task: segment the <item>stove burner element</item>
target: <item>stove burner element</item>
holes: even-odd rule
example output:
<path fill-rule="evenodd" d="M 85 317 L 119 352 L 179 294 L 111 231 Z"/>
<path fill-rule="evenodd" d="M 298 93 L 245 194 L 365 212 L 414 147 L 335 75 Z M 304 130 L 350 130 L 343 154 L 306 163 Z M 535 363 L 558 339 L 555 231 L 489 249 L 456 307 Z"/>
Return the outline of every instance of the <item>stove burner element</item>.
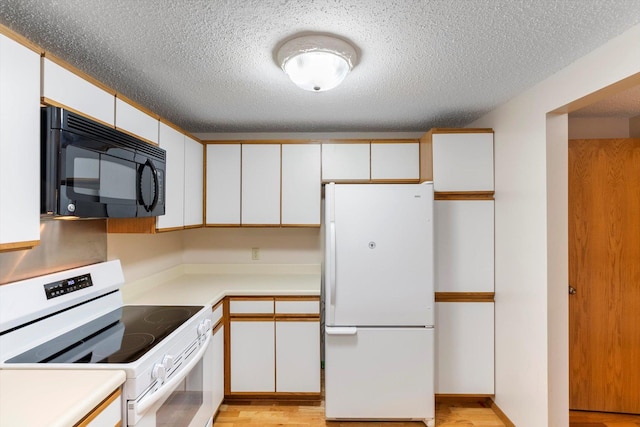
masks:
<path fill-rule="evenodd" d="M 96 354 L 100 359 L 104 358 L 106 362 L 113 360 L 115 361 L 128 360 L 137 360 L 155 340 L 154 335 L 147 333 L 126 333 L 122 338 L 120 349 L 114 353 L 110 354 Z M 136 354 L 142 350 L 145 350 L 140 354 Z"/>

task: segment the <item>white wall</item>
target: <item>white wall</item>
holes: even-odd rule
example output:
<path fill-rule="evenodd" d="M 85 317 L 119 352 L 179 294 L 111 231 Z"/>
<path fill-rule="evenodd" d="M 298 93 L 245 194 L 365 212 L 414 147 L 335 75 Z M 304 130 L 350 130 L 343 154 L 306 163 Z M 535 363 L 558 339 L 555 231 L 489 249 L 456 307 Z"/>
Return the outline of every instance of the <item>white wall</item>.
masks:
<path fill-rule="evenodd" d="M 318 264 L 322 263 L 321 236 L 319 228 L 207 228 L 203 229 L 184 230 L 184 263 L 245 264 Z M 260 248 L 260 260 L 252 262 L 251 255 L 251 248 Z"/>
<path fill-rule="evenodd" d="M 610 117 L 570 117 L 568 123 L 568 129 L 569 139 L 587 139 L 610 138 L 629 138 L 630 122 L 628 118 Z"/>
<path fill-rule="evenodd" d="M 120 259 L 122 265 L 125 281 L 129 282 L 137 280 L 173 267 L 183 262 L 183 242 L 182 231 L 153 234 L 107 234 L 107 260 Z"/>
<path fill-rule="evenodd" d="M 636 26 L 475 122 L 469 127 L 492 127 L 495 131 L 495 165 L 496 337 L 496 403 L 518 427 L 568 427 L 568 378 L 567 221 L 566 183 L 567 169 L 566 155 L 568 132 L 565 115 L 550 117 L 547 128 L 547 113 L 640 72 L 640 26 Z"/>

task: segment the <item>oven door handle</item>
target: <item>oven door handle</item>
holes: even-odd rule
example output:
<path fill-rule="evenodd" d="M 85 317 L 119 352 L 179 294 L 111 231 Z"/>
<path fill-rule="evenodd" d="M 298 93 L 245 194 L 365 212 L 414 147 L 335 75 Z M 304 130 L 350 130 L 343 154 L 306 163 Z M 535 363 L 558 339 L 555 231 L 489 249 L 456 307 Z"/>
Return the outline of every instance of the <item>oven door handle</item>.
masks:
<path fill-rule="evenodd" d="M 186 377 L 193 368 L 202 358 L 207 349 L 211 339 L 211 333 L 208 333 L 204 345 L 202 345 L 195 356 L 181 369 L 179 373 L 161 386 L 159 390 L 144 398 L 139 401 L 133 401 L 133 409 L 137 419 L 142 415 L 153 405 L 167 394 L 172 391 L 175 386 Z"/>

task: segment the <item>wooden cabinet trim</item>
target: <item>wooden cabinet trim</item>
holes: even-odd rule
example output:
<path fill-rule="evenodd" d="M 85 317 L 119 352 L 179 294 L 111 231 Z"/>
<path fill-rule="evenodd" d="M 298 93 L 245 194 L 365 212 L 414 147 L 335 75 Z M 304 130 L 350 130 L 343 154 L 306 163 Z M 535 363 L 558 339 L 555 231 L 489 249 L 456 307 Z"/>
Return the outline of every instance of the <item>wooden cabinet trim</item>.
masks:
<path fill-rule="evenodd" d="M 421 179 L 417 178 L 395 179 L 373 179 L 373 178 L 369 181 L 372 183 L 386 183 L 390 184 L 401 183 L 419 183 Z"/>
<path fill-rule="evenodd" d="M 176 231 L 184 229 L 188 227 L 181 226 L 176 227 L 158 228 L 156 228 L 156 232 L 158 233 L 162 233 Z"/>
<path fill-rule="evenodd" d="M 212 329 L 212 335 L 214 335 L 223 327 L 225 323 L 224 319 L 220 319 L 215 325 Z"/>
<path fill-rule="evenodd" d="M 274 296 L 231 296 L 227 297 L 230 301 L 255 301 L 260 300 L 267 301 L 274 300 Z"/>
<path fill-rule="evenodd" d="M 275 316 L 273 313 L 266 313 L 234 314 L 232 313 L 229 315 L 230 321 L 241 321 L 245 322 L 260 321 L 269 321 L 274 320 Z"/>
<path fill-rule="evenodd" d="M 451 134 L 472 133 L 494 133 L 494 130 L 491 128 L 431 128 L 428 133 L 433 134 Z"/>
<path fill-rule="evenodd" d="M 40 244 L 40 240 L 35 240 L 33 241 L 14 242 L 8 243 L 0 243 L 0 252 L 16 251 L 18 250 L 31 249 L 36 246 Z"/>
<path fill-rule="evenodd" d="M 27 48 L 41 55 L 45 52 L 41 47 L 34 43 L 29 40 L 23 36 L 15 32 L 9 28 L 1 24 L 0 25 L 0 33 Z"/>
<path fill-rule="evenodd" d="M 297 295 L 284 295 L 280 296 L 276 296 L 274 297 L 276 301 L 320 301 L 320 297 L 319 296 Z"/>
<path fill-rule="evenodd" d="M 301 322 L 299 321 L 306 322 L 318 322 L 320 319 L 320 314 L 298 314 L 283 313 L 275 315 L 275 321 L 282 321 Z"/>
<path fill-rule="evenodd" d="M 224 298 L 222 299 L 212 306 L 212 311 L 214 311 L 218 309 L 219 307 L 224 305 Z M 224 307 L 223 306 L 223 316 L 225 311 Z"/>
<path fill-rule="evenodd" d="M 114 125 L 110 123 L 105 122 L 87 114 L 83 112 L 69 107 L 64 104 L 46 97 L 41 97 L 41 103 L 47 105 L 58 107 L 62 108 L 73 113 L 89 119 L 93 121 L 101 124 L 110 128 L 115 129 Z"/>
<path fill-rule="evenodd" d="M 107 221 L 107 233 L 141 233 L 152 234 L 156 233 L 156 217 L 147 217 L 143 218 L 109 218 Z"/>
<path fill-rule="evenodd" d="M 116 390 L 89 413 L 88 415 L 75 425 L 75 427 L 85 427 L 89 425 L 103 410 L 120 397 L 121 393 L 120 387 Z"/>
<path fill-rule="evenodd" d="M 434 192 L 434 200 L 495 200 L 494 191 L 475 191 L 471 192 Z"/>
<path fill-rule="evenodd" d="M 420 182 L 424 182 L 433 181 L 433 149 L 432 136 L 430 132 L 429 132 L 419 139 L 419 160 Z"/>
<path fill-rule="evenodd" d="M 435 292 L 435 302 L 487 302 L 491 303 L 495 302 L 495 292 Z"/>

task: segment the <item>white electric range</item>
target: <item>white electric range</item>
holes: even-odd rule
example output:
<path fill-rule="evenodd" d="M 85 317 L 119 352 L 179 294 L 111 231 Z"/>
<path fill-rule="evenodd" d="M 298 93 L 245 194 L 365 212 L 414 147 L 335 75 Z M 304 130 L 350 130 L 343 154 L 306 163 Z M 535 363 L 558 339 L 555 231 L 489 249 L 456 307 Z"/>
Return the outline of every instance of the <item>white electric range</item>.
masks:
<path fill-rule="evenodd" d="M 211 425 L 213 416 L 211 335 L 212 311 L 210 306 L 134 305 L 123 305 L 121 290 L 124 280 L 120 263 L 116 260 L 59 272 L 0 286 L 0 369 L 116 369 L 125 371 L 127 378 L 123 388 L 123 425 L 139 427 L 169 425 L 203 427 Z"/>

